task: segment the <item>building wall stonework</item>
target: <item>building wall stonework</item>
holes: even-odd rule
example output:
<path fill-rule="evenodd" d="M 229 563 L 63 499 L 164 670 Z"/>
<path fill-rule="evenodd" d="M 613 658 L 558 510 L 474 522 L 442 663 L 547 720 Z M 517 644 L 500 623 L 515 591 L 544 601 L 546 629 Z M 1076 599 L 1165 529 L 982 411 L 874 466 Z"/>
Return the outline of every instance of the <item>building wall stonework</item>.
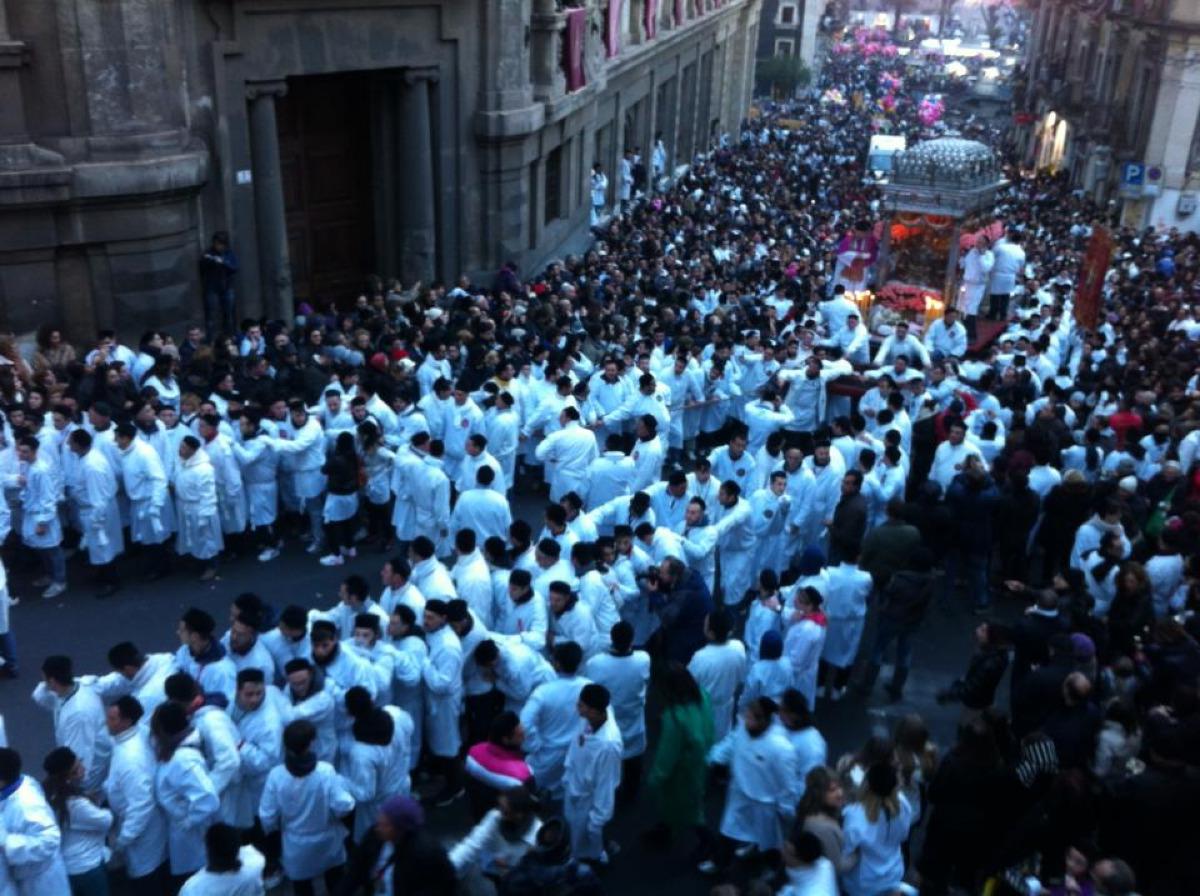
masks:
<path fill-rule="evenodd" d="M 212 232 L 227 230 L 239 259 L 238 315 L 290 317 L 298 300 L 340 300 L 356 258 L 371 257 L 371 273 L 427 281 L 488 272 L 507 259 L 529 270 L 585 237 L 589 215 L 588 172 L 597 160 L 606 169 L 614 198 L 622 149 L 639 145 L 646 156 L 661 131 L 673 169 L 709 146 L 714 135 L 735 131 L 749 101 L 759 0 L 610 0 L 576 0 L 585 10 L 583 65 L 589 83 L 568 93 L 563 63 L 568 15 L 554 0 L 219 0 L 44 0 L 0 0 L 0 329 L 26 333 L 51 320 L 79 339 L 104 326 L 167 326 L 203 316 L 196 266 Z M 367 148 L 351 162 L 340 105 L 365 109 L 349 146 Z M 615 55 L 608 52 L 611 10 L 619 11 Z"/>

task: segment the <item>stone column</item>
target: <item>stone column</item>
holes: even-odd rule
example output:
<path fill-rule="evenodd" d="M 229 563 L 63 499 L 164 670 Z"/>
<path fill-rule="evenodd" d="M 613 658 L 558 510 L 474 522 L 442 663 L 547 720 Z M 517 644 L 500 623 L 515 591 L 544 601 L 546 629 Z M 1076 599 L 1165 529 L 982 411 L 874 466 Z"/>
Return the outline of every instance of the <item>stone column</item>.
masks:
<path fill-rule="evenodd" d="M 262 307 L 269 318 L 290 322 L 295 312 L 289 255 L 275 104 L 276 98 L 286 95 L 286 84 L 282 81 L 247 83 L 246 94 L 250 105 L 249 116 L 254 196 L 255 200 Z"/>
<path fill-rule="evenodd" d="M 397 208 L 397 240 L 401 277 L 407 287 L 417 280 L 427 283 L 433 279 L 436 254 L 436 199 L 431 106 L 432 100 L 432 86 L 438 79 L 436 70 L 411 69 L 404 72 L 397 93 L 397 130 L 400 138 L 396 150 L 397 171 L 401 174 Z"/>

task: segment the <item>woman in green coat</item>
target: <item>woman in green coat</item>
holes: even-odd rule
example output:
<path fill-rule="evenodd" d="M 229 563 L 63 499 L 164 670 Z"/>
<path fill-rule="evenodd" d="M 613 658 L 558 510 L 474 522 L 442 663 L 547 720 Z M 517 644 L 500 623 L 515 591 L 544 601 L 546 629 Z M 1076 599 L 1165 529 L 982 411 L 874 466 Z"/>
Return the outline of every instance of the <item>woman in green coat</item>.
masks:
<path fill-rule="evenodd" d="M 669 844 L 674 834 L 690 829 L 705 830 L 704 798 L 707 773 L 706 757 L 714 738 L 712 713 L 708 696 L 682 664 L 674 662 L 666 669 L 662 680 L 664 695 L 661 732 L 648 780 L 648 786 L 655 795 L 660 821 L 648 834 L 647 839 L 665 846 Z"/>

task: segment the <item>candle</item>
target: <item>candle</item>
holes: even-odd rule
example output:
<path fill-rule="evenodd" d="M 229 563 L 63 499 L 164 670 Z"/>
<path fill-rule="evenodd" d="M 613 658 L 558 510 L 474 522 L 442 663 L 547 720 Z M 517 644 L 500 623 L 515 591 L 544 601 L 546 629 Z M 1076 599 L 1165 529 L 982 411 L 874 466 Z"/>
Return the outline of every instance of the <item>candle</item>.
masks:
<path fill-rule="evenodd" d="M 931 296 L 926 296 L 925 304 L 926 308 L 925 313 L 925 324 L 927 328 L 930 325 L 935 321 L 943 317 L 945 307 L 944 302 Z"/>

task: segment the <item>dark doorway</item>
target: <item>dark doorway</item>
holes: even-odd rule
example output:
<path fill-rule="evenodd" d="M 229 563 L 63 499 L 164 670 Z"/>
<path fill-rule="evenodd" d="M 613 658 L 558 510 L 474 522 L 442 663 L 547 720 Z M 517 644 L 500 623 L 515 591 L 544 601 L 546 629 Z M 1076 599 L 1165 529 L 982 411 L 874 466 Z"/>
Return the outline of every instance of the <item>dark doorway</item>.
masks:
<path fill-rule="evenodd" d="M 344 306 L 364 290 L 365 277 L 372 271 L 374 250 L 373 213 L 370 190 L 370 140 L 369 91 L 365 74 L 352 73 L 288 79 L 288 91 L 276 106 L 291 269 L 296 303 L 308 302 L 320 310 L 332 301 Z"/>

